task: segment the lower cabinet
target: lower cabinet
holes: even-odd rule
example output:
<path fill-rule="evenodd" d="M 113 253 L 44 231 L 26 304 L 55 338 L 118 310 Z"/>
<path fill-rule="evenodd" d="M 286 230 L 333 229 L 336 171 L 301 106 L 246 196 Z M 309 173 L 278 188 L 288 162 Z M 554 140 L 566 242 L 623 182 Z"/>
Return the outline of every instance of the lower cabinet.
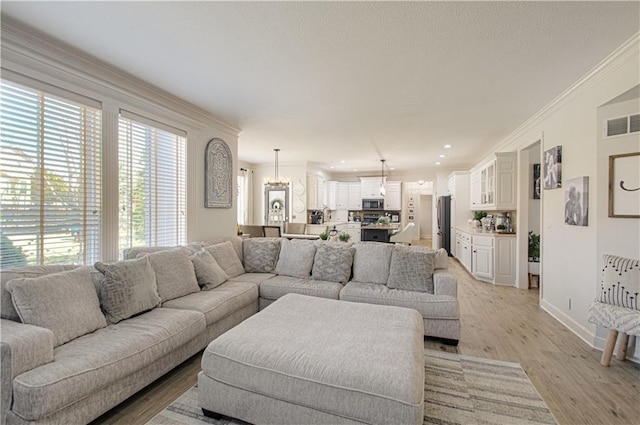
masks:
<path fill-rule="evenodd" d="M 361 240 L 361 227 L 360 223 L 354 224 L 349 223 L 348 225 L 347 223 L 347 233 L 351 236 L 350 240 L 354 242 L 360 242 Z"/>
<path fill-rule="evenodd" d="M 514 285 L 516 280 L 515 265 L 515 244 L 516 238 L 512 235 L 490 234 L 479 234 L 473 230 L 467 231 L 456 229 L 456 257 L 460 262 L 476 279 L 500 285 Z"/>

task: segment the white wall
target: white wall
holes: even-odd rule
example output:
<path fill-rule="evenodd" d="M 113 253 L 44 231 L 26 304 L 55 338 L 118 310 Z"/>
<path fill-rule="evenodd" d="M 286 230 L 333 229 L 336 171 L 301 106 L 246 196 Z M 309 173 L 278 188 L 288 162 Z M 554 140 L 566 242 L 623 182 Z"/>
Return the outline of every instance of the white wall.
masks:
<path fill-rule="evenodd" d="M 434 197 L 431 195 L 420 195 L 419 200 L 419 237 L 422 238 L 431 237 L 433 233 L 433 227 L 432 223 L 433 215 L 431 210 L 433 203 L 432 198 Z"/>
<path fill-rule="evenodd" d="M 587 309 L 596 296 L 603 249 L 612 248 L 616 241 L 628 240 L 625 244 L 635 245 L 637 258 L 638 220 L 616 221 L 606 219 L 602 212 L 607 200 L 606 181 L 608 176 L 605 158 L 613 147 L 601 151 L 600 126 L 597 108 L 640 83 L 640 63 L 639 59 L 640 35 L 636 37 L 623 45 L 583 80 L 575 85 L 508 137 L 500 147 L 499 151 L 512 151 L 526 148 L 543 134 L 543 151 L 558 145 L 562 146 L 562 180 L 583 176 L 590 177 L 589 211 L 589 226 L 585 227 L 565 225 L 563 220 L 564 202 L 564 189 L 542 190 L 542 278 L 543 286 L 542 307 L 591 345 L 595 343 L 595 326 L 587 322 Z"/>
<path fill-rule="evenodd" d="M 533 199 L 533 164 L 541 164 L 540 143 L 537 142 L 528 149 L 529 163 L 529 167 L 528 171 L 529 175 L 528 204 L 528 228 L 536 234 L 540 234 L 541 204 L 541 199 Z"/>

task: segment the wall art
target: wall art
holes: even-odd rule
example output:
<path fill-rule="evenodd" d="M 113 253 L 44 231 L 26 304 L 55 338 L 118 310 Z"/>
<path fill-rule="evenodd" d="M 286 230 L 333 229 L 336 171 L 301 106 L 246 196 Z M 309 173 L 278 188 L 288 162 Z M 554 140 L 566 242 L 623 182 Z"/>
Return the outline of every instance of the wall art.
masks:
<path fill-rule="evenodd" d="M 565 196 L 564 219 L 565 224 L 577 226 L 588 226 L 589 186 L 589 177 L 579 177 L 571 179 L 567 179 L 565 183 Z"/>
<path fill-rule="evenodd" d="M 233 165 L 233 160 L 231 152 L 227 144 L 223 139 L 215 138 L 209 141 L 206 147 L 205 154 L 205 208 L 232 208 L 232 203 Z"/>
<path fill-rule="evenodd" d="M 541 189 L 541 164 L 533 164 L 533 199 L 540 199 Z"/>
<path fill-rule="evenodd" d="M 562 146 L 557 146 L 544 152 L 544 190 L 560 188 L 562 187 Z"/>
<path fill-rule="evenodd" d="M 626 218 L 640 218 L 640 152 L 622 154 L 609 156 L 609 217 Z"/>

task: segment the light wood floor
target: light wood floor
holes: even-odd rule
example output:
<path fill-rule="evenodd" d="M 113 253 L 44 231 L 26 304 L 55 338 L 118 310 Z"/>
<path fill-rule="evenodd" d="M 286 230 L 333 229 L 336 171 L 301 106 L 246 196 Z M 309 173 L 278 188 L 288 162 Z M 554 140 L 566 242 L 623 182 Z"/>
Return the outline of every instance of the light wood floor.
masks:
<path fill-rule="evenodd" d="M 614 359 L 610 368 L 599 365 L 600 352 L 590 348 L 582 341 L 539 307 L 537 290 L 520 290 L 510 287 L 502 287 L 480 282 L 472 278 L 456 260 L 451 259 L 450 271 L 458 278 L 462 333 L 459 347 L 451 347 L 427 338 L 424 347 L 474 356 L 520 363 L 560 424 L 640 424 L 640 366 L 627 361 L 621 362 Z M 96 420 L 94 424 L 143 424 L 197 382 L 196 375 L 200 368 L 200 355 L 196 355 L 179 367 L 129 400 Z"/>

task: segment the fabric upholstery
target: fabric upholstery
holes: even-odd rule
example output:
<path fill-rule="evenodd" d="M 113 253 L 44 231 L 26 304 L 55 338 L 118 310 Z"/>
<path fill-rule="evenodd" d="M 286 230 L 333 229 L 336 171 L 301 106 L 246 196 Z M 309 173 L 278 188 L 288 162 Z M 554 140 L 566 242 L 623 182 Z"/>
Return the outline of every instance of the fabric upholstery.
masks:
<path fill-rule="evenodd" d="M 0 340 L 9 347 L 10 370 L 9 375 L 3 375 L 3 383 L 6 376 L 12 378 L 24 372 L 53 361 L 54 357 L 54 335 L 51 330 L 41 327 L 2 319 L 1 328 Z"/>
<path fill-rule="evenodd" d="M 112 263 L 105 263 L 97 262 L 95 266 L 105 277 L 102 283 L 101 294 L 101 305 L 108 322 L 113 324 L 137 314 L 155 308 L 160 304 L 161 300 L 157 292 L 155 273 L 148 257 L 139 259 L 128 260 Z"/>
<path fill-rule="evenodd" d="M 218 237 L 211 240 L 205 241 L 201 241 L 204 247 L 218 244 L 226 242 L 230 242 L 232 244 L 233 248 L 241 262 L 244 262 L 243 255 L 243 238 L 239 236 L 221 236 L 223 237 Z"/>
<path fill-rule="evenodd" d="M 279 275 L 260 283 L 260 297 L 268 299 L 277 299 L 289 293 L 293 293 L 323 298 L 338 299 L 340 291 L 343 287 L 341 283 L 333 282 L 298 278 L 294 277 Z"/>
<path fill-rule="evenodd" d="M 410 308 L 417 310 L 426 319 L 459 319 L 459 308 L 457 298 L 453 296 L 445 295 L 435 295 L 424 292 L 408 291 L 389 288 L 385 286 L 369 283 L 351 281 L 344 287 L 340 293 L 340 300 L 354 302 L 396 306 Z"/>
<path fill-rule="evenodd" d="M 218 264 L 230 278 L 238 276 L 246 272 L 239 258 L 230 241 L 226 241 L 221 243 L 207 246 L 204 249 L 212 255 Z"/>
<path fill-rule="evenodd" d="M 189 295 L 163 303 L 163 308 L 171 308 L 198 311 L 204 314 L 207 326 L 211 325 L 245 306 L 254 302 L 258 297 L 258 288 L 255 284 L 247 282 L 228 282 L 208 291 Z"/>
<path fill-rule="evenodd" d="M 75 265 L 49 265 L 45 266 L 28 266 L 12 269 L 2 269 L 0 275 L 0 318 L 20 322 L 20 318 L 13 305 L 11 295 L 6 289 L 6 283 L 11 280 L 18 278 L 33 278 L 53 273 L 75 269 L 80 266 Z"/>
<path fill-rule="evenodd" d="M 278 257 L 281 240 L 278 238 L 250 238 L 244 241 L 243 246 L 244 262 L 245 272 L 252 273 L 271 273 L 274 271 Z"/>
<path fill-rule="evenodd" d="M 100 309 L 100 303 L 91 279 L 89 267 L 83 267 L 76 269 L 33 278 L 18 278 L 7 282 L 7 289 L 10 293 L 15 307 L 23 323 L 39 326 L 51 330 L 54 335 L 54 346 L 58 346 L 78 337 L 107 326 L 106 320 Z"/>
<path fill-rule="evenodd" d="M 313 297 L 290 294 L 281 298 L 266 309 L 253 316 L 213 341 L 204 352 L 202 362 L 203 375 L 230 388 L 237 388 L 252 393 L 266 395 L 275 400 L 366 423 L 395 424 L 421 424 L 423 419 L 424 363 L 423 320 L 415 310 L 365 304 L 353 304 Z M 214 403 L 221 393 L 209 391 L 205 380 L 198 380 L 204 394 L 203 403 Z M 315 423 L 313 418 L 300 417 L 287 420 L 288 423 Z M 281 423 L 282 417 L 262 417 L 264 423 Z M 260 404 L 249 408 L 263 410 Z"/>
<path fill-rule="evenodd" d="M 640 311 L 640 302 L 638 298 L 640 294 L 640 260 L 636 260 L 605 254 L 603 258 L 604 265 L 603 265 L 599 296 L 596 301 L 601 303 L 613 305 L 635 310 Z"/>
<path fill-rule="evenodd" d="M 147 254 L 140 254 L 139 258 L 146 256 L 149 260 L 155 273 L 157 291 L 162 302 L 200 291 L 193 264 L 189 257 L 190 251 L 184 248 L 168 250 Z"/>
<path fill-rule="evenodd" d="M 245 273 L 236 277 L 229 279 L 229 281 L 248 282 L 254 283 L 254 284 L 258 285 L 276 275 L 272 273 Z"/>
<path fill-rule="evenodd" d="M 434 292 L 433 277 L 435 258 L 435 251 L 429 252 L 408 247 L 396 245 L 392 253 L 390 269 L 387 285 L 389 288 L 432 293 Z"/>
<path fill-rule="evenodd" d="M 608 304 L 598 302 L 594 302 L 589 308 L 588 313 L 588 322 L 596 324 L 619 332 L 623 332 L 629 335 L 640 335 L 640 312 L 636 310 L 624 307 Z"/>
<path fill-rule="evenodd" d="M 345 283 L 350 279 L 354 254 L 356 249 L 351 246 L 343 246 L 339 244 L 319 244 L 315 254 L 312 272 L 312 278 L 316 280 Z"/>
<path fill-rule="evenodd" d="M 316 249 L 316 245 L 309 243 L 297 243 L 284 239 L 281 242 L 280 254 L 275 269 L 275 273 L 279 275 L 283 275 L 301 278 L 309 278 L 311 274 Z"/>
<path fill-rule="evenodd" d="M 434 295 L 446 295 L 457 296 L 457 281 L 455 276 L 445 270 L 435 270 L 433 275 L 434 285 Z"/>
<path fill-rule="evenodd" d="M 193 264 L 198 284 L 204 290 L 210 290 L 220 285 L 230 278 L 218 264 L 210 253 L 203 249 L 191 255 L 190 258 Z"/>
<path fill-rule="evenodd" d="M 12 410 L 27 420 L 37 420 L 91 394 L 96 391 L 137 371 L 158 360 L 197 337 L 205 330 L 205 317 L 199 312 L 162 308 L 158 308 L 149 312 L 76 339 L 56 349 L 54 353 L 55 361 L 17 376 L 14 381 L 14 402 Z"/>
<path fill-rule="evenodd" d="M 353 267 L 353 280 L 364 282 L 376 283 L 386 285 L 389 275 L 389 271 L 394 245 L 375 242 L 361 242 L 355 244 L 355 251 Z"/>
<path fill-rule="evenodd" d="M 440 248 L 436 251 L 434 269 L 448 269 L 448 254 L 445 248 Z"/>
<path fill-rule="evenodd" d="M 173 249 L 173 247 L 167 246 L 151 246 L 153 247 L 145 246 L 140 247 L 136 247 L 128 248 L 122 250 L 124 260 L 135 259 L 142 254 L 147 254 L 169 250 Z"/>

